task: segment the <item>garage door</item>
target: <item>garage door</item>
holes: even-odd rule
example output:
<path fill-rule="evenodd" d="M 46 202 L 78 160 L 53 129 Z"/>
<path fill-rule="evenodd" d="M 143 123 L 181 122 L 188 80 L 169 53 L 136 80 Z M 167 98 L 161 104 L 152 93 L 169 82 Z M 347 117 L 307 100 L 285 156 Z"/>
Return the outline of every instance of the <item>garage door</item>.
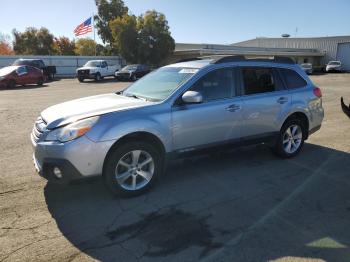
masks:
<path fill-rule="evenodd" d="M 340 43 L 338 44 L 337 55 L 337 60 L 341 61 L 342 62 L 342 66 L 344 70 L 350 71 L 350 43 Z"/>

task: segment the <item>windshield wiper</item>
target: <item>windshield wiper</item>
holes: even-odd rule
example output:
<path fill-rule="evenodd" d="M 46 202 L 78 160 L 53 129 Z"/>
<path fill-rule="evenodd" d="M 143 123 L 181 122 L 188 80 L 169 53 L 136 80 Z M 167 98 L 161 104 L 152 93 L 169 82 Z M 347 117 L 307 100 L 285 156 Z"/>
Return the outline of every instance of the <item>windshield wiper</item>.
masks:
<path fill-rule="evenodd" d="M 137 99 L 139 99 L 147 101 L 147 99 L 143 97 L 135 95 L 136 94 L 130 94 L 126 93 L 128 94 L 123 94 L 127 97 L 131 97 Z"/>

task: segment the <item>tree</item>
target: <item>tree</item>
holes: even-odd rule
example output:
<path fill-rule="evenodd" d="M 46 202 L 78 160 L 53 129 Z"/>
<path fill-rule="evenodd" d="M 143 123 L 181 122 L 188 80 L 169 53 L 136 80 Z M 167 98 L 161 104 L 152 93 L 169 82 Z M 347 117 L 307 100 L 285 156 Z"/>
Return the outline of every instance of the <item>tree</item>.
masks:
<path fill-rule="evenodd" d="M 144 63 L 158 66 L 168 58 L 172 53 L 175 47 L 175 43 L 169 31 L 168 23 L 164 15 L 153 10 L 154 11 L 148 11 L 143 15 L 137 17 L 126 14 L 110 22 L 110 29 L 112 33 L 113 41 L 113 45 L 119 52 L 123 58 L 132 63 Z"/>
<path fill-rule="evenodd" d="M 74 40 L 70 41 L 70 39 L 66 37 L 62 36 L 63 37 L 54 38 L 54 41 L 53 46 L 55 54 L 60 55 L 75 55 L 75 42 Z"/>
<path fill-rule="evenodd" d="M 9 38 L 8 36 L 1 33 L 0 34 L 0 55 L 12 55 L 13 53 L 12 47 L 11 46 L 9 42 Z"/>
<path fill-rule="evenodd" d="M 94 40 L 87 38 L 81 38 L 75 42 L 75 52 L 77 55 L 84 56 L 94 56 L 95 54 L 96 43 Z"/>
<path fill-rule="evenodd" d="M 138 20 L 138 49 L 139 61 L 142 63 L 150 64 L 158 66 L 168 58 L 172 53 L 175 47 L 175 42 L 170 33 L 168 23 L 166 19 L 164 14 L 151 10 L 153 11 L 148 11 L 143 15 L 140 16 Z"/>
<path fill-rule="evenodd" d="M 124 4 L 123 0 L 95 0 L 96 6 L 97 6 L 98 14 L 94 18 L 96 26 L 98 33 L 102 40 L 104 44 L 111 44 L 113 40 L 112 34 L 110 30 L 110 22 L 128 13 L 128 9 Z"/>
<path fill-rule="evenodd" d="M 121 17 L 116 18 L 115 20 L 111 21 L 110 25 L 110 29 L 112 33 L 113 39 L 113 45 L 119 52 L 122 57 L 128 61 L 134 63 L 138 63 L 138 41 L 137 22 L 137 18 L 126 14 Z"/>
<path fill-rule="evenodd" d="M 39 29 L 39 30 L 33 27 L 29 27 L 23 32 L 18 32 L 15 28 L 13 31 L 14 40 L 13 43 L 13 48 L 16 54 L 33 55 L 50 55 L 54 52 L 53 47 L 54 36 L 49 32 L 49 30 L 43 27 Z"/>

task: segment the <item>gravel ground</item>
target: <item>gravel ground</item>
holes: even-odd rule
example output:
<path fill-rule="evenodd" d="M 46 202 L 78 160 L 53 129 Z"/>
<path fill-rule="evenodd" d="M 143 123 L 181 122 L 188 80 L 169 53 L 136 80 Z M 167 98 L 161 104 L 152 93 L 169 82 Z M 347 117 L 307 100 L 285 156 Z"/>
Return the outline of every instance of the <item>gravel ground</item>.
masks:
<path fill-rule="evenodd" d="M 350 120 L 342 113 L 339 100 L 341 95 L 350 103 L 350 74 L 330 74 L 311 77 L 315 84 L 322 88 L 324 96 L 325 119 L 321 130 L 308 140 L 301 154 L 293 159 L 282 160 L 272 155 L 266 147 L 261 145 L 242 148 L 215 156 L 206 156 L 171 162 L 167 173 L 153 190 L 139 197 L 123 199 L 112 196 L 105 188 L 100 178 L 64 186 L 50 185 L 35 173 L 32 161 L 32 151 L 29 136 L 34 121 L 41 111 L 48 106 L 75 98 L 120 90 L 129 84 L 107 80 L 97 84 L 93 82 L 79 83 L 74 79 L 56 81 L 39 88 L 32 86 L 0 91 L 0 243 L 0 261 L 196 261 L 200 259 L 204 261 L 350 261 L 350 181 Z"/>

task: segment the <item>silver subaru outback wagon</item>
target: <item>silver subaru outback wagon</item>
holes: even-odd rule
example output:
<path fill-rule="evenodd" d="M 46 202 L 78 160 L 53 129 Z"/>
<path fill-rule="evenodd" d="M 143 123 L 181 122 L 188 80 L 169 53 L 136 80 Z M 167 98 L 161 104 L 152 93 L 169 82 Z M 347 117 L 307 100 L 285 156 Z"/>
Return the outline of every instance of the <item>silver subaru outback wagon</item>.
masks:
<path fill-rule="evenodd" d="M 266 143 L 275 153 L 284 158 L 293 157 L 301 151 L 304 142 L 310 134 L 320 129 L 324 115 L 321 90 L 313 84 L 303 70 L 289 59 L 278 57 L 271 59 L 248 59 L 237 56 L 231 56 L 177 63 L 163 67 L 142 78 L 121 92 L 83 98 L 55 105 L 44 110 L 36 121 L 31 136 L 34 152 L 33 157 L 35 166 L 40 175 L 51 181 L 63 183 L 74 179 L 102 175 L 108 188 L 115 193 L 125 195 L 135 195 L 149 189 L 165 171 L 166 162 L 170 157 L 192 154 L 207 149 L 217 149 L 223 146 L 232 148 L 236 146 L 255 143 Z"/>

